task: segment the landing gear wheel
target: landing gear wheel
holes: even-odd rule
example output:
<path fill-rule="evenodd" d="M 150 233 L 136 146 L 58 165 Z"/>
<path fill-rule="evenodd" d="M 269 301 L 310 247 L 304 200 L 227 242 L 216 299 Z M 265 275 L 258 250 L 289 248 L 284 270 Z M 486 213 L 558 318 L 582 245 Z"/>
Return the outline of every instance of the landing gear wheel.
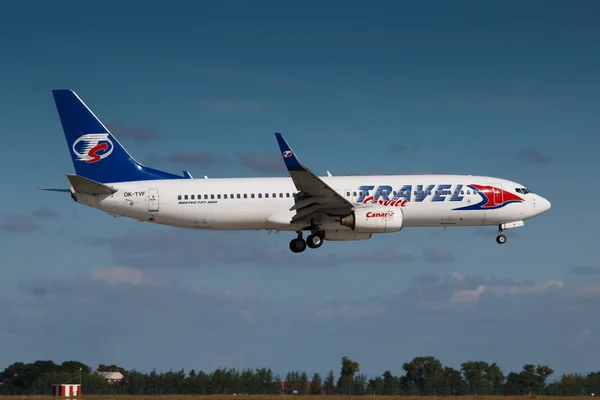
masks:
<path fill-rule="evenodd" d="M 507 240 L 506 236 L 502 234 L 499 234 L 496 239 L 497 243 L 502 244 L 504 244 Z"/>
<path fill-rule="evenodd" d="M 307 237 L 306 242 L 308 246 L 312 249 L 320 248 L 323 243 L 323 240 L 321 236 L 317 234 L 312 234 Z"/>
<path fill-rule="evenodd" d="M 303 252 L 306 248 L 307 244 L 306 243 L 302 238 L 297 238 L 290 241 L 290 248 L 292 252 L 297 253 Z"/>

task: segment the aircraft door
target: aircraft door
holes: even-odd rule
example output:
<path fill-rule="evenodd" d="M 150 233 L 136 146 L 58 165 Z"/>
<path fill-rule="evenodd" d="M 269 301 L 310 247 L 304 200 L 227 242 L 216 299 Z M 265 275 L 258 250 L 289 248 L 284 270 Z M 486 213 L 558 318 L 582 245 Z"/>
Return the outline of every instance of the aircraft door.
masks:
<path fill-rule="evenodd" d="M 150 189 L 148 189 L 148 211 L 151 212 L 155 212 L 159 211 L 159 198 L 158 189 L 154 188 Z"/>
<path fill-rule="evenodd" d="M 491 193 L 489 193 L 490 199 L 493 205 L 501 205 L 503 202 L 503 194 L 502 185 L 498 183 L 493 183 L 489 186 L 492 186 Z"/>

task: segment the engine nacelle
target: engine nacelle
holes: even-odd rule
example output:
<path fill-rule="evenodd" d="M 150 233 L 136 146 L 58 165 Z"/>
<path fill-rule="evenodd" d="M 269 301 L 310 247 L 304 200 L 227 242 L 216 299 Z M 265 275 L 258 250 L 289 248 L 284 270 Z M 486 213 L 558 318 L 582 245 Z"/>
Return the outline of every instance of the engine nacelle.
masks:
<path fill-rule="evenodd" d="M 372 234 L 370 233 L 360 233 L 352 231 L 345 229 L 341 230 L 337 229 L 331 230 L 326 230 L 324 234 L 324 240 L 333 241 L 348 241 L 363 240 L 367 240 L 371 238 Z"/>
<path fill-rule="evenodd" d="M 402 210 L 398 207 L 370 206 L 358 208 L 349 215 L 341 219 L 340 224 L 349 228 L 356 232 L 363 233 L 380 233 L 397 232 L 403 229 L 403 215 Z"/>

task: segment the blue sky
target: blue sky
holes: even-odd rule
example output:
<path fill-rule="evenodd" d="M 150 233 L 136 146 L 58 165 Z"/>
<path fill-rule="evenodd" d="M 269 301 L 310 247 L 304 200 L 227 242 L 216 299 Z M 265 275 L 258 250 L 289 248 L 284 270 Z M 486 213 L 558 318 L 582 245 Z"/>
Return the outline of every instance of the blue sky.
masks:
<path fill-rule="evenodd" d="M 0 368 L 16 361 L 79 359 L 89 364 L 114 363 L 139 370 L 270 366 L 280 373 L 297 368 L 326 373 L 345 355 L 356 358 L 364 372 L 374 375 L 389 369 L 401 375 L 401 363 L 419 355 L 433 355 L 452 367 L 469 358 L 499 363 L 505 370 L 518 369 L 526 362 L 548 364 L 558 372 L 594 370 L 599 343 L 600 270 L 596 246 L 598 150 L 600 41 L 599 4 L 582 0 L 573 8 L 562 2 L 431 2 L 427 8 L 410 2 L 311 1 L 294 4 L 269 1 L 247 2 L 33 2 L 0 4 L 0 42 L 2 82 L 0 116 L 6 153 L 0 158 L 5 193 L 0 226 Z M 281 131 L 305 164 L 318 173 L 351 174 L 434 172 L 490 175 L 518 181 L 553 202 L 551 211 L 508 234 L 507 245 L 496 245 L 494 228 L 412 229 L 358 243 L 328 243 L 316 252 L 294 255 L 288 250 L 289 234 L 183 231 L 118 219 L 73 203 L 68 196 L 37 191 L 42 187 L 68 187 L 65 175 L 74 171 L 50 91 L 56 88 L 73 88 L 140 162 L 176 173 L 186 168 L 196 177 L 286 176 L 273 132 Z M 280 353 L 292 343 L 303 351 Z"/>

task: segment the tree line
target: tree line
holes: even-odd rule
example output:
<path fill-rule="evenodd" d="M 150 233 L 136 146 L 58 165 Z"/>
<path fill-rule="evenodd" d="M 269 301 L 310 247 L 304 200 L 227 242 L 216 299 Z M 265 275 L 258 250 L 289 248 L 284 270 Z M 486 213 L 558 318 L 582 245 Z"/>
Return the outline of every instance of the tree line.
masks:
<path fill-rule="evenodd" d="M 154 370 L 148 373 L 125 369 L 115 365 L 100 364 L 96 370 L 78 361 L 66 361 L 60 364 L 45 360 L 28 363 L 19 362 L 11 364 L 0 375 L 0 395 L 50 394 L 54 383 L 82 383 L 82 394 L 278 394 L 282 393 L 306 395 L 329 394 L 374 395 L 519 395 L 524 394 L 573 396 L 595 392 L 600 393 L 600 371 L 586 375 L 576 374 L 566 374 L 554 382 L 548 382 L 548 377 L 554 373 L 553 369 L 545 365 L 525 364 L 520 372 L 505 372 L 495 363 L 490 364 L 483 361 L 466 361 L 457 368 L 445 366 L 433 356 L 417 357 L 402 365 L 403 374 L 397 376 L 386 370 L 380 376 L 370 377 L 360 372 L 359 363 L 343 356 L 337 377 L 332 368 L 323 378 L 320 373 L 309 374 L 305 371 L 290 371 L 284 376 L 277 375 L 269 368 L 244 369 L 228 368 L 219 368 L 211 372 L 191 370 L 187 373 L 183 370 L 158 373 Z M 123 376 L 122 380 L 110 383 L 100 372 L 120 372 Z"/>

